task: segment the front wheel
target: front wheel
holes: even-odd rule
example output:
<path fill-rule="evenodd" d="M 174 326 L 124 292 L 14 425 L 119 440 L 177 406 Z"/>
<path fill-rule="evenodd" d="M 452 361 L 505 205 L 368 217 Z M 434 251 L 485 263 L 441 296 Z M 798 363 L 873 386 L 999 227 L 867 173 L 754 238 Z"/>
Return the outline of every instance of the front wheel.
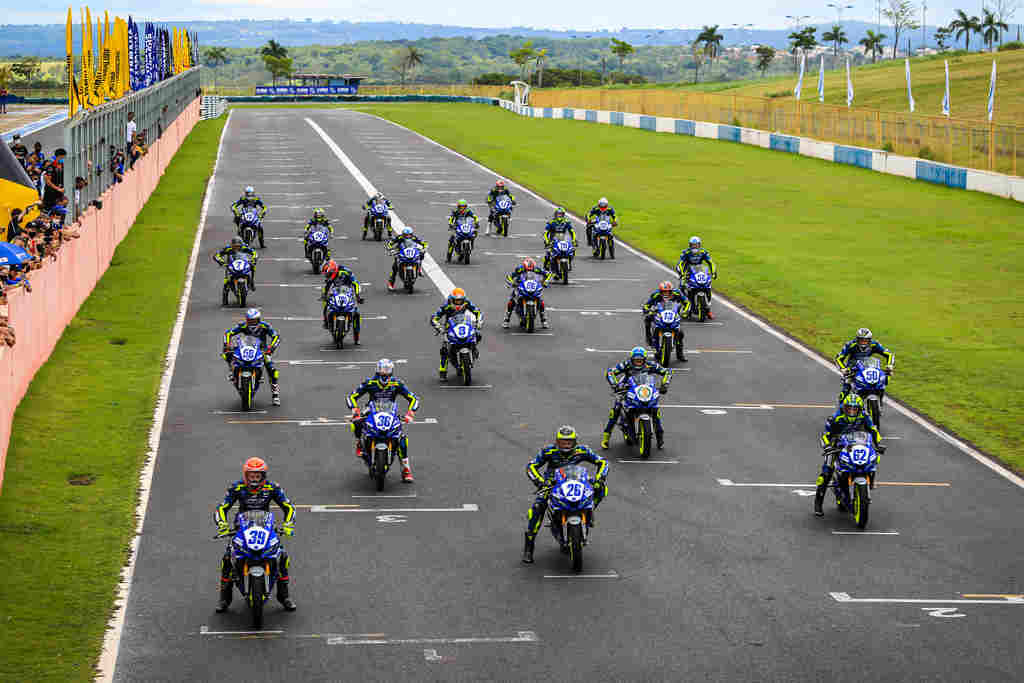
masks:
<path fill-rule="evenodd" d="M 574 573 L 581 573 L 583 566 L 583 533 L 582 524 L 578 524 L 568 523 L 567 533 L 571 568 Z"/>
<path fill-rule="evenodd" d="M 376 443 L 372 444 L 373 449 L 374 477 L 377 491 L 382 491 L 384 488 L 387 470 L 388 451 L 381 450 L 376 448 Z"/>
<path fill-rule="evenodd" d="M 663 335 L 660 340 L 659 359 L 660 364 L 664 367 L 669 367 L 671 359 L 672 343 L 670 339 Z"/>
<path fill-rule="evenodd" d="M 535 329 L 535 315 L 533 306 L 527 306 L 524 311 L 525 317 L 525 328 L 528 333 L 533 333 Z"/>
<path fill-rule="evenodd" d="M 680 335 L 675 341 L 675 349 L 677 360 L 682 363 L 684 359 L 684 352 L 683 339 Z"/>
<path fill-rule="evenodd" d="M 881 430 L 880 419 L 880 402 L 876 396 L 871 396 L 866 402 L 869 415 L 877 428 Z"/>
<path fill-rule="evenodd" d="M 707 310 L 708 310 L 706 298 L 704 294 L 700 293 L 695 296 L 695 307 L 698 320 L 703 323 L 707 320 Z"/>
<path fill-rule="evenodd" d="M 241 407 L 243 411 L 248 411 L 252 410 L 254 403 L 254 382 L 252 377 L 246 377 L 242 376 L 239 382 L 239 392 L 241 399 Z"/>
<path fill-rule="evenodd" d="M 374 239 L 379 242 L 382 241 L 382 229 L 379 225 L 374 227 Z"/>
<path fill-rule="evenodd" d="M 344 348 L 345 323 L 340 315 L 334 317 L 333 335 L 336 346 L 339 350 Z"/>
<path fill-rule="evenodd" d="M 468 354 L 460 354 L 461 373 L 463 377 L 464 386 L 470 386 L 472 382 L 472 364 L 468 358 Z"/>
<path fill-rule="evenodd" d="M 853 499 L 852 504 L 854 521 L 859 529 L 865 529 L 868 523 L 870 503 L 868 489 L 868 484 L 854 484 Z"/>
<path fill-rule="evenodd" d="M 641 459 L 649 459 L 651 452 L 651 443 L 653 434 L 652 425 L 650 420 L 639 420 L 639 429 L 637 429 L 638 443 Z"/>
<path fill-rule="evenodd" d="M 560 272 L 560 276 L 564 285 L 569 285 L 569 263 L 567 259 L 562 259 L 559 263 Z"/>
<path fill-rule="evenodd" d="M 253 577 L 250 575 L 248 578 L 249 589 L 247 597 L 250 605 L 253 629 L 261 629 L 263 625 L 264 607 L 265 599 L 267 594 L 266 585 L 267 576 Z"/>

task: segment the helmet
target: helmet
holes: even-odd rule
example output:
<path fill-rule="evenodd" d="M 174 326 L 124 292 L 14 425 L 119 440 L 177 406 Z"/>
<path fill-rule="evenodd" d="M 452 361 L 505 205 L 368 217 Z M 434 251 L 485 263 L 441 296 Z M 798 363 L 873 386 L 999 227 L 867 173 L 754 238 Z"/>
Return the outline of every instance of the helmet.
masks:
<path fill-rule="evenodd" d="M 663 281 L 659 284 L 658 289 L 662 296 L 666 299 L 673 293 L 674 289 L 673 284 L 669 281 Z"/>
<path fill-rule="evenodd" d="M 522 267 L 527 271 L 532 272 L 536 267 L 536 262 L 531 258 L 525 258 L 522 263 Z"/>
<path fill-rule="evenodd" d="M 861 328 L 857 330 L 856 338 L 856 342 L 859 349 L 866 352 L 870 347 L 872 342 L 872 332 L 867 328 Z"/>
<path fill-rule="evenodd" d="M 314 208 L 313 213 L 314 218 L 323 218 L 324 216 L 324 210 L 321 208 Z"/>
<path fill-rule="evenodd" d="M 254 190 L 253 186 L 246 186 L 244 190 L 245 196 L 248 198 L 254 196 Z"/>
<path fill-rule="evenodd" d="M 377 375 L 388 377 L 392 376 L 394 371 L 394 363 L 390 359 L 382 358 L 377 362 L 376 371 Z"/>
<path fill-rule="evenodd" d="M 460 311 L 465 307 L 466 301 L 466 293 L 464 289 L 457 287 L 450 293 L 449 299 L 456 311 Z"/>
<path fill-rule="evenodd" d="M 496 189 L 497 188 L 501 188 L 503 189 L 505 187 L 505 183 L 502 179 L 498 179 L 495 184 Z"/>
<path fill-rule="evenodd" d="M 239 248 L 244 244 L 241 238 L 236 236 L 232 238 L 230 243 L 232 248 Z"/>
<path fill-rule="evenodd" d="M 608 205 L 608 201 L 606 197 L 601 197 L 598 202 L 598 206 L 602 208 L 606 208 Z"/>
<path fill-rule="evenodd" d="M 374 197 L 375 199 L 380 200 L 384 200 L 384 195 L 382 192 L 378 191 Z"/>
<path fill-rule="evenodd" d="M 322 268 L 322 273 L 326 275 L 328 278 L 333 279 L 336 277 L 339 271 L 339 266 L 336 261 L 330 259 Z"/>
<path fill-rule="evenodd" d="M 265 462 L 261 459 L 257 457 L 253 457 L 244 462 L 242 471 L 244 483 L 251 489 L 255 491 L 266 481 L 267 475 L 267 467 Z M 257 474 L 259 477 L 250 478 L 249 474 Z"/>
<path fill-rule="evenodd" d="M 259 309 L 255 308 L 250 308 L 246 310 L 245 319 L 245 325 L 248 330 L 253 331 L 256 329 L 261 321 L 261 313 Z"/>
<path fill-rule="evenodd" d="M 842 403 L 842 412 L 849 418 L 855 418 L 861 416 L 864 406 L 863 401 L 858 394 L 850 392 L 845 398 Z"/>
<path fill-rule="evenodd" d="M 560 453 L 567 455 L 573 451 L 577 444 L 577 434 L 575 429 L 570 425 L 563 425 L 556 431 L 555 438 L 555 444 Z"/>
<path fill-rule="evenodd" d="M 689 245 L 690 249 L 695 250 L 699 250 L 702 245 L 701 239 L 697 236 L 692 236 L 689 240 Z"/>
<path fill-rule="evenodd" d="M 460 199 L 457 203 L 457 211 L 466 211 L 468 208 L 468 204 L 466 200 Z"/>
<path fill-rule="evenodd" d="M 561 219 L 565 217 L 565 210 L 561 207 L 557 207 L 555 210 L 553 215 L 555 219 Z"/>
<path fill-rule="evenodd" d="M 411 235 L 413 234 L 413 229 L 411 226 L 407 226 L 403 228 L 402 229 L 400 233 L 400 234 L 404 236 Z"/>
<path fill-rule="evenodd" d="M 633 366 L 639 368 L 646 364 L 647 360 L 647 350 L 641 346 L 635 346 L 630 353 L 630 361 Z"/>

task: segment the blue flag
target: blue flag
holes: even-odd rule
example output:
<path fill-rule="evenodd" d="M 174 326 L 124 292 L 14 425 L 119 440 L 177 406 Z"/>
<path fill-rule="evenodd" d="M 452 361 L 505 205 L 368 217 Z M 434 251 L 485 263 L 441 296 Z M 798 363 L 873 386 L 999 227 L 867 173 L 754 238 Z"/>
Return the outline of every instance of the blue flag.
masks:
<path fill-rule="evenodd" d="M 155 36 L 153 24 L 147 22 L 145 29 L 145 36 L 144 40 L 145 52 L 145 67 L 143 87 L 148 87 L 154 84 L 156 79 L 155 72 L 155 43 L 154 38 Z"/>

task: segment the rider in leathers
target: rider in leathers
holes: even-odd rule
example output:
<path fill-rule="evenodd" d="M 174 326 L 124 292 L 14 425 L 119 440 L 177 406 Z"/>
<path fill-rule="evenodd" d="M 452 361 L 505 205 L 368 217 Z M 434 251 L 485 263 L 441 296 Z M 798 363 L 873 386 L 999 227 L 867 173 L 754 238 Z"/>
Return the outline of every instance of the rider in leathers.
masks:
<path fill-rule="evenodd" d="M 328 321 L 328 296 L 331 289 L 337 286 L 347 286 L 353 289 L 357 303 L 361 304 L 366 302 L 361 295 L 361 284 L 350 269 L 340 265 L 332 259 L 324 265 L 322 271 L 325 276 L 324 284 L 322 289 L 321 298 L 323 305 L 322 311 L 324 328 L 329 330 Z M 357 308 L 354 314 L 352 322 L 353 342 L 356 346 L 360 344 L 361 314 Z"/>
<path fill-rule="evenodd" d="M 834 360 L 843 374 L 844 381 L 838 400 L 840 405 L 852 387 L 851 377 L 857 361 L 864 360 L 874 355 L 879 355 L 885 358 L 886 364 L 884 369 L 887 374 L 891 374 L 894 370 L 895 354 L 873 338 L 871 330 L 867 328 L 859 328 L 855 338 L 846 342 Z"/>
<path fill-rule="evenodd" d="M 616 211 L 609 204 L 607 198 L 601 197 L 596 205 L 590 209 L 587 216 L 586 233 L 587 242 L 588 246 L 593 246 L 593 227 L 597 222 L 603 218 L 607 218 L 613 227 L 617 225 Z M 611 253 L 611 258 L 614 259 L 614 240 L 610 243 Z"/>
<path fill-rule="evenodd" d="M 646 340 L 649 345 L 653 345 L 653 321 L 658 309 L 658 305 L 662 303 L 667 304 L 671 302 L 680 304 L 679 313 L 680 317 L 685 319 L 689 314 L 691 305 L 687 297 L 673 286 L 670 281 L 664 281 L 659 284 L 659 289 L 650 294 L 648 299 L 642 307 L 644 318 Z M 686 337 L 680 326 L 681 339 Z M 680 362 L 688 362 L 684 355 Z"/>
<path fill-rule="evenodd" d="M 487 233 L 490 234 L 490 227 L 495 221 L 494 205 L 498 197 L 503 195 L 508 197 L 514 207 L 517 204 L 515 198 L 506 187 L 504 181 L 500 179 L 496 181 L 495 186 L 489 191 L 486 200 L 487 206 L 489 207 L 488 224 Z"/>
<path fill-rule="evenodd" d="M 236 227 L 240 226 L 241 217 L 246 208 L 257 208 L 260 221 L 257 231 L 260 247 L 265 249 L 264 234 L 262 220 L 267 210 L 267 208 L 259 197 L 256 195 L 252 186 L 246 186 L 244 193 L 231 207 L 234 216 L 234 220 Z"/>
<path fill-rule="evenodd" d="M 368 394 L 371 401 L 382 399 L 396 401 L 398 396 L 403 396 L 410 402 L 404 418 L 404 422 L 411 422 L 419 405 L 419 399 L 406 385 L 402 380 L 394 376 L 394 363 L 387 358 L 378 360 L 375 375 L 367 378 L 350 394 L 346 398 L 346 403 L 352 412 L 351 425 L 356 442 L 356 457 L 362 459 L 364 456 L 361 438 L 365 417 L 361 417 L 358 401 L 361 396 Z M 403 434 L 399 447 L 399 455 L 402 468 L 402 481 L 410 484 L 413 480 L 408 452 L 408 437 Z"/>
<path fill-rule="evenodd" d="M 258 253 L 252 248 L 245 244 L 240 237 L 235 236 L 231 239 L 230 243 L 214 254 L 212 258 L 216 263 L 222 267 L 226 267 L 228 259 L 232 256 L 239 253 L 247 255 L 250 261 L 250 272 L 248 278 L 248 282 L 250 290 L 255 291 L 254 281 L 255 267 L 259 257 Z M 224 289 L 227 291 L 229 280 L 226 272 L 223 284 Z M 228 296 L 225 292 L 224 296 Z"/>
<path fill-rule="evenodd" d="M 863 401 L 856 393 L 851 393 L 846 396 L 837 412 L 826 420 L 825 429 L 819 438 L 823 449 L 824 461 L 821 472 L 816 482 L 817 486 L 814 507 L 814 515 L 823 516 L 822 504 L 834 470 L 831 456 L 839 436 L 852 431 L 865 431 L 871 435 L 875 448 L 879 454 L 884 454 L 886 448 L 880 444 L 882 436 L 864 407 Z"/>
<path fill-rule="evenodd" d="M 616 395 L 602 436 L 601 447 L 606 450 L 609 446 L 610 437 L 623 409 L 623 397 L 625 390 L 625 381 L 633 374 L 645 373 L 658 375 L 663 378 L 658 390 L 663 394 L 666 393 L 672 377 L 671 373 L 659 364 L 648 358 L 647 350 L 639 346 L 632 349 L 629 358 L 608 369 L 606 376 L 606 380 Z M 653 417 L 653 424 L 658 450 L 662 449 L 664 445 L 664 432 L 659 409 Z"/>
<path fill-rule="evenodd" d="M 503 328 L 509 328 L 511 317 L 517 302 L 517 287 L 521 277 L 528 273 L 535 273 L 542 278 L 543 284 L 547 285 L 553 278 L 554 274 L 537 267 L 535 261 L 531 258 L 527 258 L 511 272 L 506 275 L 506 283 L 511 289 L 510 298 L 507 304 L 506 314 L 502 323 Z M 538 303 L 543 328 L 549 328 L 544 302 L 541 298 Z"/>
<path fill-rule="evenodd" d="M 417 244 L 425 254 L 430 243 L 416 236 L 411 226 L 407 226 L 400 231 L 402 232 L 386 242 L 385 247 L 388 252 L 394 255 L 392 271 L 387 284 L 388 289 L 393 291 L 395 287 L 395 280 L 397 276 L 399 265 L 397 251 L 401 244 L 407 240 L 411 240 Z M 422 275 L 422 257 L 421 259 L 418 275 Z"/>
<path fill-rule="evenodd" d="M 456 223 L 460 218 L 467 217 L 472 218 L 475 227 L 479 229 L 479 220 L 466 201 L 467 200 L 459 200 L 456 207 L 451 213 L 448 220 L 449 232 L 453 233 L 449 237 L 446 258 L 446 262 L 450 262 L 456 247 L 456 238 L 455 229 Z"/>
<path fill-rule="evenodd" d="M 274 328 L 267 323 L 262 321 L 259 309 L 249 308 L 246 313 L 245 320 L 225 332 L 222 354 L 222 358 L 227 362 L 229 369 L 233 370 L 231 359 L 232 349 L 231 340 L 238 335 L 246 335 L 256 337 L 261 340 L 264 356 L 264 364 L 271 381 L 272 397 L 273 406 L 281 406 L 279 382 L 279 371 L 273 363 L 272 356 L 280 344 L 280 337 Z M 228 376 L 229 381 L 235 381 L 233 371 Z"/>
<path fill-rule="evenodd" d="M 471 347 L 474 359 L 479 357 L 478 345 L 482 340 L 482 335 L 479 331 L 483 324 L 483 312 L 467 298 L 465 290 L 457 286 L 448 298 L 429 320 L 437 335 L 443 335 L 444 329 L 442 323 L 446 323 L 453 316 L 467 311 L 474 314 L 476 318 L 477 340 Z M 449 351 L 447 339 L 445 337 L 440 350 L 439 380 L 443 382 L 447 381 L 447 366 L 449 358 Z"/>

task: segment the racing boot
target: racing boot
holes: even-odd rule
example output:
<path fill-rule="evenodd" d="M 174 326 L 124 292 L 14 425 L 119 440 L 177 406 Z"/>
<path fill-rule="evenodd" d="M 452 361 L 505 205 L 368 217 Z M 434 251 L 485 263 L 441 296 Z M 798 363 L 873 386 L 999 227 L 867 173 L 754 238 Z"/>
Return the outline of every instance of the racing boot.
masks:
<path fill-rule="evenodd" d="M 506 315 L 503 320 L 502 324 L 502 328 L 507 329 L 510 327 L 511 311 L 507 311 Z"/>
<path fill-rule="evenodd" d="M 255 291 L 254 275 L 250 274 L 248 278 L 248 282 L 249 288 L 251 291 Z"/>
<path fill-rule="evenodd" d="M 229 288 L 227 283 L 225 281 L 222 291 L 222 305 L 226 307 L 229 303 Z"/>
<path fill-rule="evenodd" d="M 357 440 L 355 446 L 355 455 L 358 459 L 362 460 L 366 459 L 365 458 L 364 452 L 361 440 Z"/>
<path fill-rule="evenodd" d="M 710 308 L 710 306 L 707 311 L 707 316 L 708 320 L 714 320 L 714 316 Z"/>
<path fill-rule="evenodd" d="M 608 244 L 608 248 L 610 257 L 610 259 L 615 260 L 615 256 L 614 239 L 610 239 Z"/>
<path fill-rule="evenodd" d="M 826 467 L 816 481 L 817 487 L 815 494 L 814 505 L 814 515 L 820 517 L 824 515 L 823 508 L 823 503 L 831 476 L 832 472 L 831 468 Z"/>
<path fill-rule="evenodd" d="M 360 333 L 355 331 L 353 333 L 353 344 L 356 345 L 360 345 Z"/>
<path fill-rule="evenodd" d="M 447 371 L 446 369 L 442 369 L 440 370 L 439 371 L 439 381 L 443 382 L 447 382 Z"/>
<path fill-rule="evenodd" d="M 528 564 L 534 563 L 534 540 L 527 532 L 524 539 L 524 547 L 522 557 L 522 562 Z"/>
<path fill-rule="evenodd" d="M 279 383 L 271 383 L 272 397 L 272 401 L 273 405 L 277 406 L 281 406 Z"/>
<path fill-rule="evenodd" d="M 609 432 L 603 432 L 601 440 L 601 449 L 607 449 L 609 448 L 611 433 Z"/>
<path fill-rule="evenodd" d="M 228 609 L 232 601 L 233 595 L 233 584 L 229 576 L 226 578 L 222 576 L 221 580 L 220 597 L 215 611 L 218 613 L 223 613 Z"/>
<path fill-rule="evenodd" d="M 394 291 L 395 289 L 395 280 L 393 275 L 392 277 L 388 279 L 387 283 L 387 287 L 389 291 Z"/>
<path fill-rule="evenodd" d="M 656 446 L 658 450 L 663 450 L 664 446 L 664 431 L 660 432 L 657 432 L 655 436 L 656 436 Z"/>
<path fill-rule="evenodd" d="M 450 264 L 454 250 L 454 246 L 450 241 L 449 243 L 446 255 L 446 262 Z"/>
<path fill-rule="evenodd" d="M 477 344 L 473 344 L 471 348 L 472 355 L 474 360 L 478 360 L 480 355 L 479 352 Z"/>
<path fill-rule="evenodd" d="M 277 585 L 277 598 L 279 602 L 284 608 L 287 611 L 291 612 L 297 610 L 297 604 L 289 597 L 290 589 L 290 580 L 278 580 Z"/>
<path fill-rule="evenodd" d="M 545 312 L 541 310 L 541 323 L 543 329 L 549 329 L 550 326 Z"/>
<path fill-rule="evenodd" d="M 401 459 L 402 475 L 402 479 L 403 483 L 412 483 L 414 480 L 410 467 L 409 458 Z"/>

